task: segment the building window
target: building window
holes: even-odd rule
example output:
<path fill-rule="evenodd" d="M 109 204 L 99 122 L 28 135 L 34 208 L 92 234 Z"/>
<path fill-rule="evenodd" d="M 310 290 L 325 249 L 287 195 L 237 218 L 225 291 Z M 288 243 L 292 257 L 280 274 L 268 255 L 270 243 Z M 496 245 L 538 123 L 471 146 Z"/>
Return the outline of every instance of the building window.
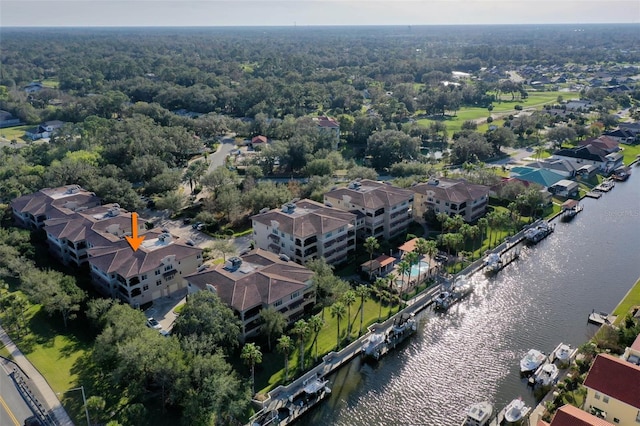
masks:
<path fill-rule="evenodd" d="M 163 283 L 162 282 L 161 280 L 157 280 L 156 283 L 157 286 L 159 286 Z"/>
<path fill-rule="evenodd" d="M 332 236 L 332 232 L 330 232 L 326 234 L 325 238 L 330 238 Z"/>
<path fill-rule="evenodd" d="M 147 275 L 145 274 L 144 273 L 141 277 L 141 280 L 145 280 L 147 279 Z"/>
<path fill-rule="evenodd" d="M 161 271 L 160 270 L 156 270 L 155 273 L 156 277 L 158 275 L 160 275 Z"/>
<path fill-rule="evenodd" d="M 618 418 L 614 418 L 613 421 L 613 422 L 617 424 L 621 422 L 620 421 Z"/>
<path fill-rule="evenodd" d="M 274 303 L 274 307 L 278 307 L 278 306 L 282 305 L 282 300 L 279 300 Z"/>
<path fill-rule="evenodd" d="M 299 297 L 300 293 L 298 290 L 296 293 L 295 291 L 292 295 L 291 293 L 291 298 L 292 300 L 298 297 Z"/>
<path fill-rule="evenodd" d="M 596 400 L 600 400 L 601 395 L 597 392 L 596 392 L 594 396 Z"/>
<path fill-rule="evenodd" d="M 143 287 L 143 291 L 147 291 L 149 288 L 149 286 L 148 285 L 144 285 Z"/>
<path fill-rule="evenodd" d="M 168 265 L 164 267 L 164 271 L 167 272 L 165 271 L 169 271 L 173 269 L 173 265 Z"/>
<path fill-rule="evenodd" d="M 609 397 L 607 396 L 603 396 L 603 401 L 604 403 L 608 403 L 609 401 Z"/>

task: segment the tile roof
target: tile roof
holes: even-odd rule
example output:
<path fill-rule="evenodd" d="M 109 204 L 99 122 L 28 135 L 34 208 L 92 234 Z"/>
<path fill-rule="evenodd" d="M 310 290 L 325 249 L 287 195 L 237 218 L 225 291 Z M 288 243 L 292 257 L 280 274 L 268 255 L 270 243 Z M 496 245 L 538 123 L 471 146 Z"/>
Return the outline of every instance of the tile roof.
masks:
<path fill-rule="evenodd" d="M 351 203 L 355 205 L 362 206 L 368 209 L 377 209 L 383 207 L 388 207 L 396 205 L 413 198 L 413 191 L 401 188 L 371 180 L 364 179 L 358 182 L 359 187 L 355 188 L 345 187 L 335 189 L 330 191 L 325 194 L 325 198 L 329 197 L 337 199 L 343 199 L 345 195 L 351 197 Z"/>
<path fill-rule="evenodd" d="M 558 409 L 549 426 L 612 426 L 612 424 L 603 419 L 597 417 L 578 408 L 571 405 L 564 405 Z"/>
<path fill-rule="evenodd" d="M 176 261 L 190 257 L 202 252 L 201 248 L 185 245 L 172 236 L 161 242 L 161 233 L 154 231 L 150 231 L 137 251 L 133 251 L 125 240 L 121 240 L 102 247 L 96 247 L 89 250 L 89 263 L 106 273 L 116 273 L 125 278 L 130 278 L 156 269 L 162 266 L 162 260 L 169 256 L 175 256 Z"/>
<path fill-rule="evenodd" d="M 313 235 L 325 234 L 355 221 L 356 217 L 353 213 L 347 212 L 321 204 L 311 200 L 306 199 L 293 203 L 294 209 L 290 212 L 286 212 L 281 209 L 273 209 L 267 212 L 252 216 L 251 219 L 265 225 L 271 226 L 274 221 L 278 223 L 278 229 L 288 234 L 303 238 Z"/>
<path fill-rule="evenodd" d="M 11 201 L 11 207 L 21 213 L 29 213 L 35 216 L 43 214 L 50 213 L 52 217 L 61 217 L 83 207 L 92 207 L 100 204 L 100 199 L 94 193 L 87 191 L 76 185 L 68 185 L 63 187 L 53 188 L 45 188 L 35 193 L 22 196 Z M 58 212 L 51 212 L 57 208 Z"/>
<path fill-rule="evenodd" d="M 215 269 L 201 272 L 184 277 L 187 281 L 201 289 L 205 289 L 207 285 L 211 285 L 215 288 L 218 295 L 224 302 L 240 312 L 258 306 L 271 304 L 307 287 L 305 283 L 313 277 L 313 272 L 305 267 L 294 262 L 281 260 L 278 255 L 260 249 L 256 249 L 242 257 L 242 265 L 236 270 L 227 270 L 224 265 L 217 265 Z"/>
<path fill-rule="evenodd" d="M 620 358 L 607 354 L 599 354 L 594 361 L 584 382 L 585 386 L 632 406 L 636 409 L 640 409 L 640 366 L 632 364 Z"/>
<path fill-rule="evenodd" d="M 511 170 L 512 177 L 521 180 L 536 183 L 545 187 L 550 187 L 562 180 L 566 177 L 549 170 L 543 169 L 534 169 L 527 167 L 513 167 Z"/>
<path fill-rule="evenodd" d="M 337 129 L 339 128 L 339 124 L 335 119 L 328 117 L 324 116 L 320 116 L 318 117 L 314 117 L 314 120 L 319 127 L 328 128 L 333 128 Z"/>
<path fill-rule="evenodd" d="M 489 194 L 489 187 L 468 182 L 464 179 L 447 179 L 441 178 L 433 181 L 416 185 L 410 188 L 415 192 L 425 195 L 429 195 L 435 198 L 455 203 L 461 203 L 467 201 L 473 201 Z"/>

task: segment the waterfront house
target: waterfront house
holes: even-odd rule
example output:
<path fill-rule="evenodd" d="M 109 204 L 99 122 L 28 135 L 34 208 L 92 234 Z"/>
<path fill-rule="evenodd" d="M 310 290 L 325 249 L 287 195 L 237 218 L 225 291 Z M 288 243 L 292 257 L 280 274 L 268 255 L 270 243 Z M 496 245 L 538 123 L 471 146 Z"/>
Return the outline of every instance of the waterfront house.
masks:
<path fill-rule="evenodd" d="M 305 263 L 309 260 L 322 257 L 330 264 L 338 263 L 346 261 L 349 254 L 355 252 L 356 246 L 356 232 L 358 228 L 364 226 L 364 218 L 355 214 L 305 199 L 300 201 L 287 203 L 281 208 L 264 211 L 251 217 L 253 230 L 253 238 L 257 247 L 277 254 L 281 254 L 301 264 Z"/>
<path fill-rule="evenodd" d="M 561 149 L 553 153 L 553 158 L 565 159 L 573 163 L 576 168 L 580 168 L 584 165 L 596 165 L 601 173 L 607 174 L 614 170 L 618 167 L 622 165 L 623 156 L 621 152 L 615 152 L 609 153 L 593 145 L 590 144 L 574 148 Z"/>
<path fill-rule="evenodd" d="M 201 248 L 186 245 L 178 238 L 167 233 L 151 229 L 138 249 L 134 252 L 124 238 L 101 247 L 97 246 L 89 248 L 89 265 L 94 286 L 104 295 L 119 299 L 135 308 L 159 298 L 171 295 L 187 287 L 184 277 L 197 271 L 203 262 Z"/>
<path fill-rule="evenodd" d="M 283 314 L 290 325 L 312 308 L 315 303 L 315 292 L 312 280 L 313 272 L 303 266 L 270 252 L 260 249 L 256 249 L 241 257 L 229 258 L 226 263 L 217 265 L 212 269 L 204 270 L 186 277 L 190 293 L 203 290 L 215 292 L 224 303 L 232 308 L 241 321 L 243 338 L 252 337 L 259 333 L 262 322 L 260 315 L 262 309 L 272 307 Z"/>
<path fill-rule="evenodd" d="M 535 183 L 543 187 L 548 188 L 554 185 L 558 182 L 564 179 L 564 176 L 552 171 L 545 169 L 537 169 L 529 167 L 512 167 L 510 170 L 510 176 L 515 179 L 529 183 Z"/>
<path fill-rule="evenodd" d="M 62 187 L 42 189 L 35 193 L 22 196 L 12 200 L 10 204 L 16 224 L 25 228 L 36 229 L 42 228 L 45 224 L 45 220 L 68 216 L 75 212 L 101 205 L 101 200 L 92 192 L 86 191 L 78 185 L 68 185 Z"/>
<path fill-rule="evenodd" d="M 608 354 L 599 354 L 594 361 L 584 382 L 587 392 L 583 408 L 596 416 L 615 424 L 626 425 L 634 425 L 640 423 L 640 366 L 636 365 L 618 357 Z"/>
<path fill-rule="evenodd" d="M 577 182 L 569 180 L 564 179 L 557 182 L 548 189 L 552 194 L 559 196 L 568 198 L 577 196 L 579 187 Z"/>
<path fill-rule="evenodd" d="M 352 212 L 364 217 L 364 226 L 358 228 L 358 233 L 361 238 L 373 237 L 389 239 L 405 232 L 412 220 L 412 208 L 414 200 L 414 192 L 409 190 L 396 187 L 392 185 L 371 180 L 363 179 L 363 180 L 351 182 L 348 186 L 334 189 L 324 194 L 325 204 L 346 211 Z"/>
<path fill-rule="evenodd" d="M 584 146 L 591 145 L 607 153 L 608 154 L 620 151 L 619 142 L 613 138 L 606 136 L 599 136 L 601 137 L 582 140 L 578 142 L 578 146 Z"/>
<path fill-rule="evenodd" d="M 549 158 L 525 164 L 527 168 L 548 170 L 566 177 L 570 178 L 575 176 L 577 171 L 576 167 L 570 162 L 566 160 L 560 159 Z"/>
<path fill-rule="evenodd" d="M 614 426 L 605 420 L 583 411 L 576 407 L 568 404 L 566 404 L 559 408 L 556 412 L 550 424 L 542 421 L 538 421 L 538 426 Z"/>
<path fill-rule="evenodd" d="M 421 183 L 411 187 L 411 189 L 415 194 L 413 211 L 413 215 L 416 220 L 423 220 L 426 212 L 431 210 L 434 214 L 441 213 L 445 213 L 451 216 L 458 215 L 462 216 L 466 222 L 473 222 L 485 214 L 488 203 L 490 188 L 487 186 L 470 183 L 463 179 L 450 179 L 441 178 L 437 179 L 431 179 L 425 183 Z"/>

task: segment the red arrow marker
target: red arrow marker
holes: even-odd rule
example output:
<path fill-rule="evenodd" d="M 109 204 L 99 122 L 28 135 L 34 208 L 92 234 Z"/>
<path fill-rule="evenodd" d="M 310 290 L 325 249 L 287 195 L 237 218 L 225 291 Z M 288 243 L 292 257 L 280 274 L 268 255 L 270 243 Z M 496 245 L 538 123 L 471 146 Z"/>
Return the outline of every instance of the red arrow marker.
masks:
<path fill-rule="evenodd" d="M 145 237 L 143 236 L 138 237 L 138 227 L 137 222 L 138 216 L 135 212 L 131 214 L 132 228 L 132 236 L 124 236 L 133 250 L 136 251 L 139 247 L 143 241 Z"/>

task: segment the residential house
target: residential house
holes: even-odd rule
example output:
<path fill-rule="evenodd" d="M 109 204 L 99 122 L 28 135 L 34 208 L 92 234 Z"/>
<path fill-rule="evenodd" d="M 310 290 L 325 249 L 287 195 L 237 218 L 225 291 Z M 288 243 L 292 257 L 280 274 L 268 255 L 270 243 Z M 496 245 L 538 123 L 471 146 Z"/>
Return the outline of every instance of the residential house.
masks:
<path fill-rule="evenodd" d="M 526 167 L 537 169 L 543 169 L 551 171 L 565 177 L 575 177 L 577 169 L 572 163 L 566 160 L 561 159 L 549 158 L 541 160 L 537 161 L 526 164 Z"/>
<path fill-rule="evenodd" d="M 119 299 L 135 308 L 159 298 L 171 295 L 180 290 L 187 288 L 187 284 L 184 277 L 196 272 L 203 262 L 201 249 L 184 244 L 178 238 L 167 233 L 152 230 L 148 232 L 138 250 L 133 251 L 125 239 L 120 240 L 101 247 L 97 246 L 88 249 L 90 270 L 94 285 L 102 294 Z"/>
<path fill-rule="evenodd" d="M 415 220 L 423 220 L 425 212 L 432 210 L 435 213 L 445 213 L 451 216 L 458 215 L 462 216 L 466 222 L 473 222 L 485 214 L 488 203 L 490 188 L 483 185 L 473 184 L 463 179 L 432 179 L 425 183 L 420 183 L 410 188 L 415 194 L 413 213 Z"/>
<path fill-rule="evenodd" d="M 312 259 L 320 257 L 324 257 L 329 264 L 345 262 L 348 254 L 355 252 L 356 244 L 356 232 L 359 226 L 364 226 L 364 218 L 360 218 L 355 214 L 305 199 L 300 201 L 285 204 L 281 209 L 275 209 L 264 211 L 252 217 L 253 237 L 257 247 L 278 254 L 285 255 L 297 262 L 303 264 Z"/>
<path fill-rule="evenodd" d="M 25 137 L 27 137 L 34 141 L 39 139 L 48 138 L 58 129 L 64 125 L 63 121 L 56 120 L 43 123 L 36 127 L 25 130 Z"/>
<path fill-rule="evenodd" d="M 396 258 L 385 254 L 382 254 L 376 258 L 369 261 L 367 261 L 360 265 L 360 270 L 364 276 L 370 280 L 375 277 L 382 277 L 386 275 L 393 270 L 393 266 L 397 260 Z"/>
<path fill-rule="evenodd" d="M 598 170 L 599 170 L 597 166 L 593 165 L 583 165 L 577 170 L 576 175 L 582 178 L 583 179 L 588 179 L 593 177 L 597 175 Z"/>
<path fill-rule="evenodd" d="M 386 183 L 364 179 L 360 181 L 351 182 L 347 187 L 336 188 L 324 194 L 325 204 L 346 211 L 350 211 L 364 216 L 364 226 L 358 229 L 360 238 L 372 237 L 390 239 L 406 231 L 412 220 L 412 209 L 414 198 L 414 192 L 409 190 L 396 187 Z"/>
<path fill-rule="evenodd" d="M 118 242 L 126 235 L 131 235 L 131 214 L 120 208 L 118 204 L 110 204 L 77 211 L 67 216 L 46 220 L 44 228 L 46 234 L 50 252 L 65 264 L 74 263 L 79 266 L 88 261 L 88 250 L 94 247 L 106 247 Z M 138 234 L 142 236 L 146 231 L 144 221 L 138 221 Z"/>
<path fill-rule="evenodd" d="M 607 154 L 614 153 L 620 151 L 619 142 L 613 138 L 606 136 L 601 136 L 597 138 L 593 138 L 582 140 L 578 142 L 578 146 L 585 146 L 590 145 L 595 147 L 607 153 Z"/>
<path fill-rule="evenodd" d="M 243 256 L 230 258 L 224 265 L 220 264 L 213 269 L 204 270 L 186 277 L 190 292 L 208 290 L 218 295 L 223 302 L 232 308 L 241 321 L 243 338 L 255 336 L 259 332 L 262 321 L 260 315 L 262 309 L 271 307 L 283 314 L 290 325 L 314 306 L 316 297 L 312 279 L 314 273 L 305 267 L 276 254 L 260 249 L 256 249 Z"/>
<path fill-rule="evenodd" d="M 39 82 L 31 82 L 23 88 L 26 93 L 34 93 L 38 92 L 44 88 L 44 86 Z"/>
<path fill-rule="evenodd" d="M 268 143 L 268 138 L 265 136 L 259 135 L 252 138 L 250 144 L 249 144 L 252 149 L 256 150 L 260 150 L 265 147 Z"/>
<path fill-rule="evenodd" d="M 20 226 L 32 229 L 38 229 L 44 226 L 46 220 L 68 216 L 74 212 L 101 205 L 101 200 L 94 193 L 87 191 L 76 185 L 68 185 L 63 187 L 53 188 L 45 188 L 35 193 L 19 197 L 10 202 L 15 221 Z"/>
<path fill-rule="evenodd" d="M 15 117 L 10 113 L 6 111 L 2 110 L 0 110 L 0 128 L 15 126 L 20 124 L 20 119 Z"/>
<path fill-rule="evenodd" d="M 608 131 L 603 133 L 603 135 L 613 139 L 620 143 L 628 144 L 632 144 L 637 143 L 640 139 L 639 137 L 640 133 L 627 129 L 623 128 L 619 128 L 614 130 Z"/>
<path fill-rule="evenodd" d="M 559 408 L 556 412 L 550 424 L 545 422 L 539 423 L 537 425 L 554 426 L 613 426 L 612 424 L 600 418 L 581 410 L 574 406 L 566 404 Z"/>
<path fill-rule="evenodd" d="M 336 149 L 340 140 L 340 126 L 337 120 L 326 116 L 320 116 L 312 118 L 315 122 L 321 132 L 326 132 L 332 135 L 334 139 L 334 144 L 333 148 Z"/>
<path fill-rule="evenodd" d="M 564 179 L 557 182 L 548 189 L 552 194 L 559 196 L 568 198 L 571 197 L 576 197 L 578 194 L 579 187 L 577 182 L 569 180 Z"/>
<path fill-rule="evenodd" d="M 633 342 L 631 346 L 626 348 L 624 353 L 621 358 L 630 363 L 640 366 L 640 335 L 638 335 L 634 342 Z M 635 315 L 640 315 L 640 309 L 638 309 Z"/>
<path fill-rule="evenodd" d="M 585 146 L 581 146 L 574 148 L 560 149 L 553 154 L 553 158 L 565 159 L 573 163 L 576 168 L 580 168 L 584 165 L 594 165 L 598 167 L 600 172 L 607 174 L 614 170 L 618 167 L 622 165 L 622 153 L 618 152 L 608 153 L 593 145 L 590 144 Z"/>
<path fill-rule="evenodd" d="M 640 423 L 640 366 L 608 354 L 599 354 L 594 361 L 584 382 L 587 392 L 584 404 L 584 409 L 594 415 L 615 424 L 626 425 L 635 425 Z"/>
<path fill-rule="evenodd" d="M 591 101 L 587 100 L 571 100 L 566 103 L 566 109 L 570 111 L 587 111 L 594 106 Z"/>

